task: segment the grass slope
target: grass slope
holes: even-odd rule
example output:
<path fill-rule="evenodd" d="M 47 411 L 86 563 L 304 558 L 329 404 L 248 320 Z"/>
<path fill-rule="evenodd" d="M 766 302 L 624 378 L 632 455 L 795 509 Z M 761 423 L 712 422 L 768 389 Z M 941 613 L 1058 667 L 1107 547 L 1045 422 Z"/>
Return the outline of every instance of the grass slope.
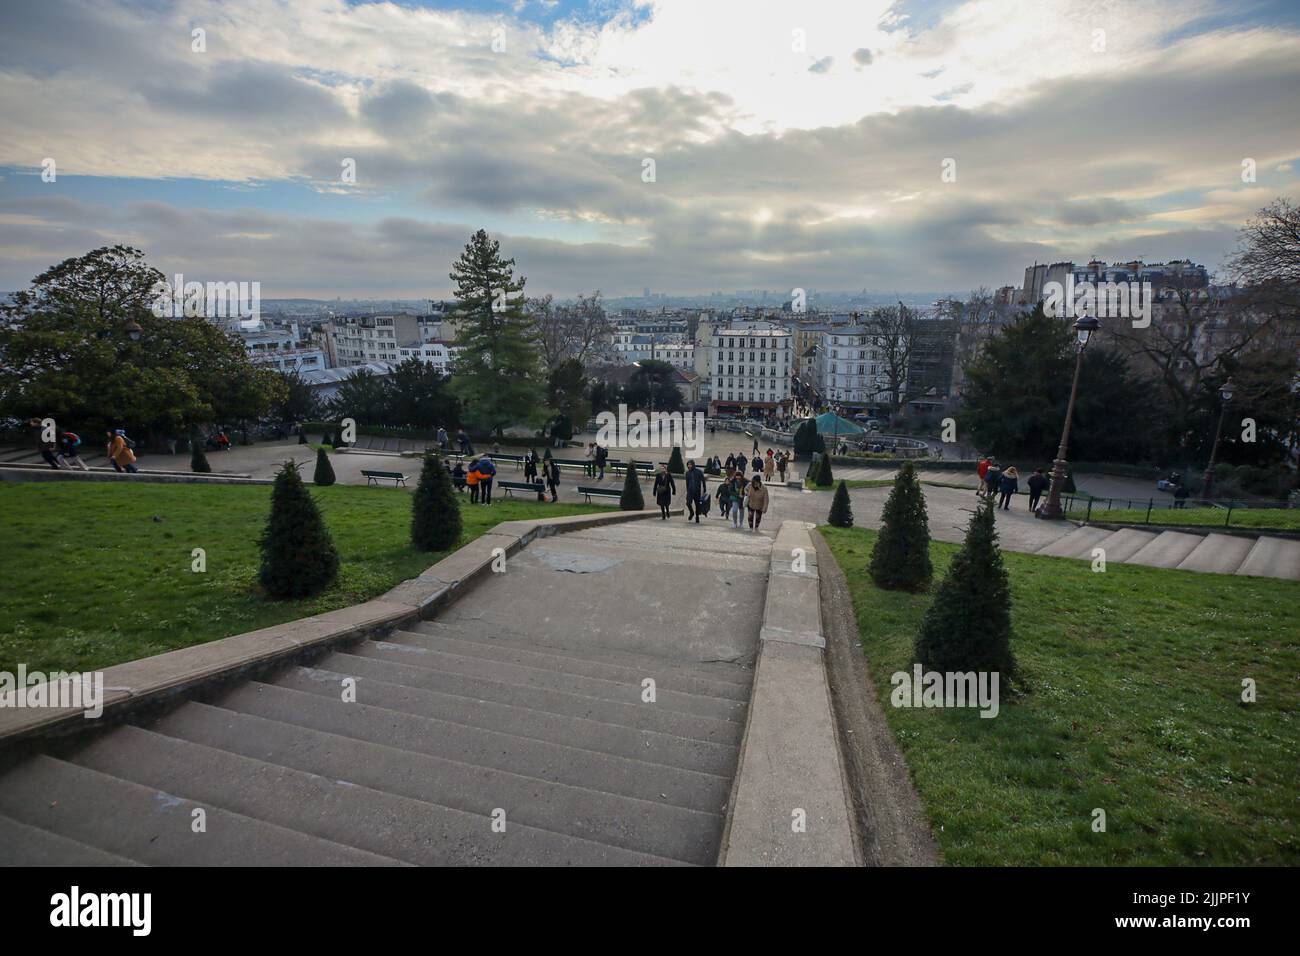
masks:
<path fill-rule="evenodd" d="M 1269 530 L 1300 531 L 1300 509 L 1264 508 L 1234 508 L 1230 516 L 1226 508 L 1197 508 L 1175 509 L 1167 507 L 1152 508 L 1149 518 L 1150 525 L 1204 526 L 1210 529 L 1227 527 Z M 1144 526 L 1147 522 L 1148 515 L 1145 508 L 1104 510 L 1094 508 L 1091 513 L 1091 521 Z M 1077 520 L 1085 520 L 1086 509 L 1073 508 L 1068 516 Z"/>
<path fill-rule="evenodd" d="M 410 545 L 411 495 L 391 489 L 352 486 L 310 487 L 343 560 L 338 583 L 314 599 L 272 602 L 261 595 L 256 582 L 260 558 L 258 540 L 269 512 L 270 486 L 67 483 L 6 484 L 0 488 L 0 524 L 5 542 L 0 554 L 0 670 L 13 671 L 21 661 L 31 670 L 92 670 L 369 600 L 437 562 L 444 554 L 416 552 Z M 598 506 L 544 504 L 506 499 L 488 507 L 470 506 L 462 499 L 464 528 L 457 548 L 505 520 L 608 511 Z M 206 573 L 191 569 L 193 548 L 206 551 Z"/>
<path fill-rule="evenodd" d="M 1026 693 L 1013 697 L 1003 690 L 999 716 L 983 720 L 976 712 L 892 708 L 890 674 L 913 666 L 912 642 L 931 596 L 877 590 L 866 571 L 876 533 L 867 530 L 820 527 L 847 576 L 869 670 L 948 863 L 960 865 L 1075 865 L 1296 864 L 1300 859 L 1296 828 L 1300 794 L 1297 674 L 1300 670 L 1300 583 L 1111 564 L 1105 573 L 1092 573 L 1089 562 L 1004 552 L 1014 596 L 1015 653 L 1024 673 Z M 958 546 L 936 542 L 932 547 L 937 586 Z M 1247 706 L 1240 701 L 1243 677 L 1256 680 L 1259 700 Z M 1107 832 L 1092 833 L 1093 808 L 1107 812 Z"/>

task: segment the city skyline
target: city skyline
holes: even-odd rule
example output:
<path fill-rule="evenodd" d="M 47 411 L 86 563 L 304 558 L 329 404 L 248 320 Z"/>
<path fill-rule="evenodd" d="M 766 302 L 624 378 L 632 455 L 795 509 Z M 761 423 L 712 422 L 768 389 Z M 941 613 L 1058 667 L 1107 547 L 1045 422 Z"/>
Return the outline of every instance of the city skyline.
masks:
<path fill-rule="evenodd" d="M 139 246 L 158 269 L 208 280 L 259 280 L 267 298 L 449 297 L 448 266 L 477 227 L 488 229 L 529 280 L 527 292 L 565 297 L 599 288 L 611 299 L 651 290 L 698 297 L 719 289 L 952 290 L 1017 283 L 1030 262 L 1188 258 L 1219 270 L 1245 220 L 1277 196 L 1296 193 L 1300 137 L 1300 18 L 1286 3 L 875 2 L 807 5 L 653 2 L 383 3 L 301 0 L 283 4 L 63 0 L 12 5 L 1 47 L 6 76 L 2 101 L 10 132 L 0 147 L 1 289 L 19 289 L 56 261 L 119 242 Z"/>

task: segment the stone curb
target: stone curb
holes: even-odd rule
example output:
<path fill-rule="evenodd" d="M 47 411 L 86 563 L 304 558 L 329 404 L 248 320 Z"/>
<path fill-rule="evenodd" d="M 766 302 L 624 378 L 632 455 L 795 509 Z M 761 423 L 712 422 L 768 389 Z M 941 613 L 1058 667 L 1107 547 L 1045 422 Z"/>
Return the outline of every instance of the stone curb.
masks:
<path fill-rule="evenodd" d="M 136 709 L 165 700 L 208 683 L 239 677 L 332 647 L 391 632 L 428 616 L 455 600 L 490 573 L 499 548 L 506 556 L 515 553 L 535 538 L 658 516 L 658 509 L 503 522 L 422 572 L 368 602 L 108 667 L 103 672 L 103 714 L 98 718 L 85 718 L 85 708 L 35 708 L 0 706 L 0 747 L 32 738 L 82 731 Z"/>
<path fill-rule="evenodd" d="M 168 483 L 263 485 L 273 484 L 274 479 L 253 477 L 243 474 L 214 474 L 140 471 L 134 474 L 125 474 L 106 469 L 87 471 L 60 469 L 56 470 L 45 466 L 39 468 L 28 465 L 0 465 L 0 481 L 15 482 L 46 481 L 102 481 Z"/>
<path fill-rule="evenodd" d="M 718 860 L 719 866 L 861 866 L 860 843 L 854 831 L 847 777 L 841 755 L 825 665 L 816 551 L 807 522 L 785 521 L 774 540 L 752 694 Z M 803 570 L 794 570 L 793 549 L 804 550 Z M 801 811 L 806 830 L 798 833 L 793 827 Z"/>

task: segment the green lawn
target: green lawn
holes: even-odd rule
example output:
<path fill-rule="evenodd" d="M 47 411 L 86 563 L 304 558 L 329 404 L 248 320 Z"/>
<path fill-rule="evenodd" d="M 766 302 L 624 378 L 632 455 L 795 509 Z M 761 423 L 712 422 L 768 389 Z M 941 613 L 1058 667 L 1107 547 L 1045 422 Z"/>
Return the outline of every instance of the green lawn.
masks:
<path fill-rule="evenodd" d="M 1300 508 L 1233 508 L 1227 527 L 1240 528 L 1300 531 Z M 1223 528 L 1229 517 L 1227 508 L 1196 508 L 1176 509 L 1165 507 L 1151 509 L 1149 524 L 1218 527 Z M 1090 520 L 1098 522 L 1140 525 L 1146 524 L 1148 515 L 1145 508 L 1104 510 L 1093 507 Z M 1084 520 L 1087 510 L 1075 508 L 1068 514 L 1073 519 Z"/>
<path fill-rule="evenodd" d="M 1300 811 L 1300 688 L 1300 583 L 1114 564 L 1096 574 L 1086 562 L 1004 552 L 1014 596 L 1015 651 L 1024 676 L 1023 694 L 1002 693 L 999 716 L 983 720 L 975 710 L 905 709 L 890 706 L 890 674 L 913 666 L 912 641 L 931 596 L 877 590 L 866 573 L 875 532 L 822 527 L 849 581 L 861 638 L 873 681 L 909 766 L 947 864 L 963 865 L 1227 865 L 1300 863 L 1296 826 Z M 938 582 L 957 546 L 935 543 L 932 551 Z M 1256 681 L 1259 700 L 1247 706 L 1240 701 L 1243 677 Z M 1107 832 L 1092 833 L 1092 810 L 1099 807 L 1107 813 Z"/>
<path fill-rule="evenodd" d="M 337 584 L 314 599 L 270 602 L 260 594 L 256 581 L 260 558 L 258 540 L 269 510 L 270 486 L 74 483 L 48 483 L 0 485 L 0 526 L 5 540 L 0 554 L 0 670 L 13 671 L 21 661 L 31 670 L 91 670 L 366 601 L 422 571 L 446 554 L 415 552 L 409 544 L 411 495 L 401 490 L 339 485 L 312 489 L 343 561 Z M 462 545 L 504 520 L 608 511 L 598 506 L 504 500 L 487 507 L 463 505 Z M 206 550 L 206 574 L 191 571 L 193 548 Z"/>

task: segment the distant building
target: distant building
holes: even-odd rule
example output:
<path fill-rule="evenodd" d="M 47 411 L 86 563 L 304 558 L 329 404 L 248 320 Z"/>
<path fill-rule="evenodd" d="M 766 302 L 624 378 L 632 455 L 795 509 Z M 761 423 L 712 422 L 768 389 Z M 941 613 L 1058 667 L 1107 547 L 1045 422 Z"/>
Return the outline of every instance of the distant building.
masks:
<path fill-rule="evenodd" d="M 710 410 L 714 414 L 767 413 L 784 412 L 791 403 L 791 376 L 794 366 L 794 351 L 790 332 L 782 328 L 721 327 L 713 331 L 713 362 Z"/>

